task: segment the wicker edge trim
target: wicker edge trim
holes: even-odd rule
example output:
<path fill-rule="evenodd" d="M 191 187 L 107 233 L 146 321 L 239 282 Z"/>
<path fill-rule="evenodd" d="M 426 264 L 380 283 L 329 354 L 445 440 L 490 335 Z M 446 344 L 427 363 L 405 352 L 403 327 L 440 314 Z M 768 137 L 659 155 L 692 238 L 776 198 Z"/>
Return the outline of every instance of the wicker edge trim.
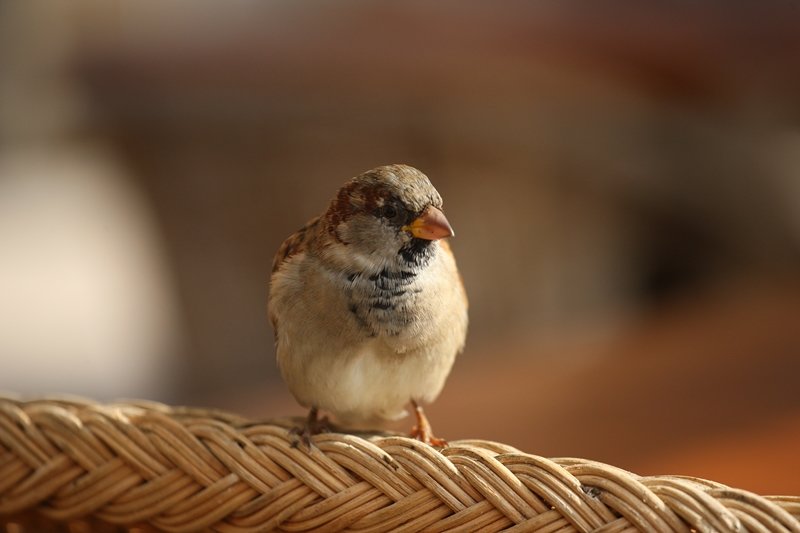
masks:
<path fill-rule="evenodd" d="M 315 436 L 312 450 L 294 447 L 290 419 L 255 423 L 229 413 L 132 401 L 105 405 L 77 399 L 43 399 L 24 401 L 0 396 L 0 523 L 14 524 L 20 514 L 33 511 L 56 524 L 97 519 L 115 525 L 177 531 L 213 529 L 225 532 L 340 530 L 367 532 L 390 531 L 624 531 L 800 531 L 800 496 L 762 496 L 701 479 L 676 476 L 639 476 L 609 465 L 577 458 L 545 458 L 525 453 L 504 444 L 479 440 L 460 440 L 441 451 L 408 438 L 386 434 L 360 435 L 332 433 Z"/>

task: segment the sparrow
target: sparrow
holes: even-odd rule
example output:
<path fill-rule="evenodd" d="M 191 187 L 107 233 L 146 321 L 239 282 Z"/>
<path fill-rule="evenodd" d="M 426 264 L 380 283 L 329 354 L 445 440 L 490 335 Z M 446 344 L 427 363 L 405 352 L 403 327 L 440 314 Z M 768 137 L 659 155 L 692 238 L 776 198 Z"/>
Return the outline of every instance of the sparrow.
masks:
<path fill-rule="evenodd" d="M 323 214 L 314 218 L 284 241 L 274 259 L 270 282 L 269 315 L 275 334 L 277 363 L 288 388 L 298 402 L 310 410 L 304 427 L 299 430 L 308 444 L 312 435 L 325 430 L 327 419 L 318 419 L 320 409 L 333 415 L 339 423 L 351 427 L 363 427 L 404 417 L 410 403 L 417 420 L 410 436 L 439 447 L 447 444 L 434 436 L 421 404 L 432 402 L 439 395 L 456 357 L 464 347 L 468 322 L 466 293 L 447 239 L 455 234 L 442 209 L 442 198 L 424 173 L 410 166 L 399 164 L 377 167 L 350 179 L 339 189 Z"/>

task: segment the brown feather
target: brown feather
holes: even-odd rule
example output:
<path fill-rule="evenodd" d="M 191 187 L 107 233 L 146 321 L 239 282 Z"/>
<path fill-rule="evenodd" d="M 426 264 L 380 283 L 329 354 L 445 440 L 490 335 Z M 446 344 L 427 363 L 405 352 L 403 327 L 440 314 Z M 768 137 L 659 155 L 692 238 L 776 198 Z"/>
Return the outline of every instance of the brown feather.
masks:
<path fill-rule="evenodd" d="M 320 221 L 320 215 L 309 221 L 307 224 L 291 235 L 282 243 L 274 257 L 272 269 L 272 273 L 277 272 L 285 262 L 297 254 L 306 251 L 309 244 L 312 240 Z"/>
<path fill-rule="evenodd" d="M 281 245 L 274 256 L 272 268 L 272 275 L 276 272 L 293 257 L 306 251 L 318 230 L 321 217 L 317 216 L 312 219 L 304 226 L 289 236 Z M 270 311 L 269 316 L 276 340 L 278 334 L 277 319 L 273 312 Z"/>

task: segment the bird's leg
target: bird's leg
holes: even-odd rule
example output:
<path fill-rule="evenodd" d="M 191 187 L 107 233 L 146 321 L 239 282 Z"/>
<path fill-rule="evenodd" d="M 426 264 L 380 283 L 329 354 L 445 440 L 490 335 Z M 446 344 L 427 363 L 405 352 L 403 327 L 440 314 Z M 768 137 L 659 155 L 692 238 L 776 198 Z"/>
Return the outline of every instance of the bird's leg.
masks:
<path fill-rule="evenodd" d="M 431 426 L 422 408 L 415 399 L 411 399 L 411 403 L 413 407 L 416 418 L 416 425 L 412 428 L 410 436 L 424 443 L 437 447 L 446 447 L 448 443 L 446 440 L 438 438 L 433 435 Z"/>
<path fill-rule="evenodd" d="M 311 436 L 330 431 L 329 421 L 327 416 L 320 419 L 318 417 L 318 408 L 313 405 L 309 411 L 305 424 L 303 426 L 293 428 L 290 433 L 297 436 L 298 440 L 292 443 L 295 448 L 301 441 L 309 450 L 311 447 Z"/>

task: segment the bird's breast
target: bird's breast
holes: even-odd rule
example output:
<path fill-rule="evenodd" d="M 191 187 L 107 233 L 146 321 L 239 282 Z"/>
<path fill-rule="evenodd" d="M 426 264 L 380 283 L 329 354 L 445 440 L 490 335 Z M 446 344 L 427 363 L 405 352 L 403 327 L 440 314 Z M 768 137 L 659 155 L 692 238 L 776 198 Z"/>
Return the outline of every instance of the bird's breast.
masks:
<path fill-rule="evenodd" d="M 347 279 L 346 292 L 348 311 L 369 337 L 397 337 L 412 327 L 418 315 L 419 303 L 424 297 L 424 286 L 420 272 L 410 269 L 400 269 L 394 270 L 384 269 L 374 274 L 350 274 Z"/>

